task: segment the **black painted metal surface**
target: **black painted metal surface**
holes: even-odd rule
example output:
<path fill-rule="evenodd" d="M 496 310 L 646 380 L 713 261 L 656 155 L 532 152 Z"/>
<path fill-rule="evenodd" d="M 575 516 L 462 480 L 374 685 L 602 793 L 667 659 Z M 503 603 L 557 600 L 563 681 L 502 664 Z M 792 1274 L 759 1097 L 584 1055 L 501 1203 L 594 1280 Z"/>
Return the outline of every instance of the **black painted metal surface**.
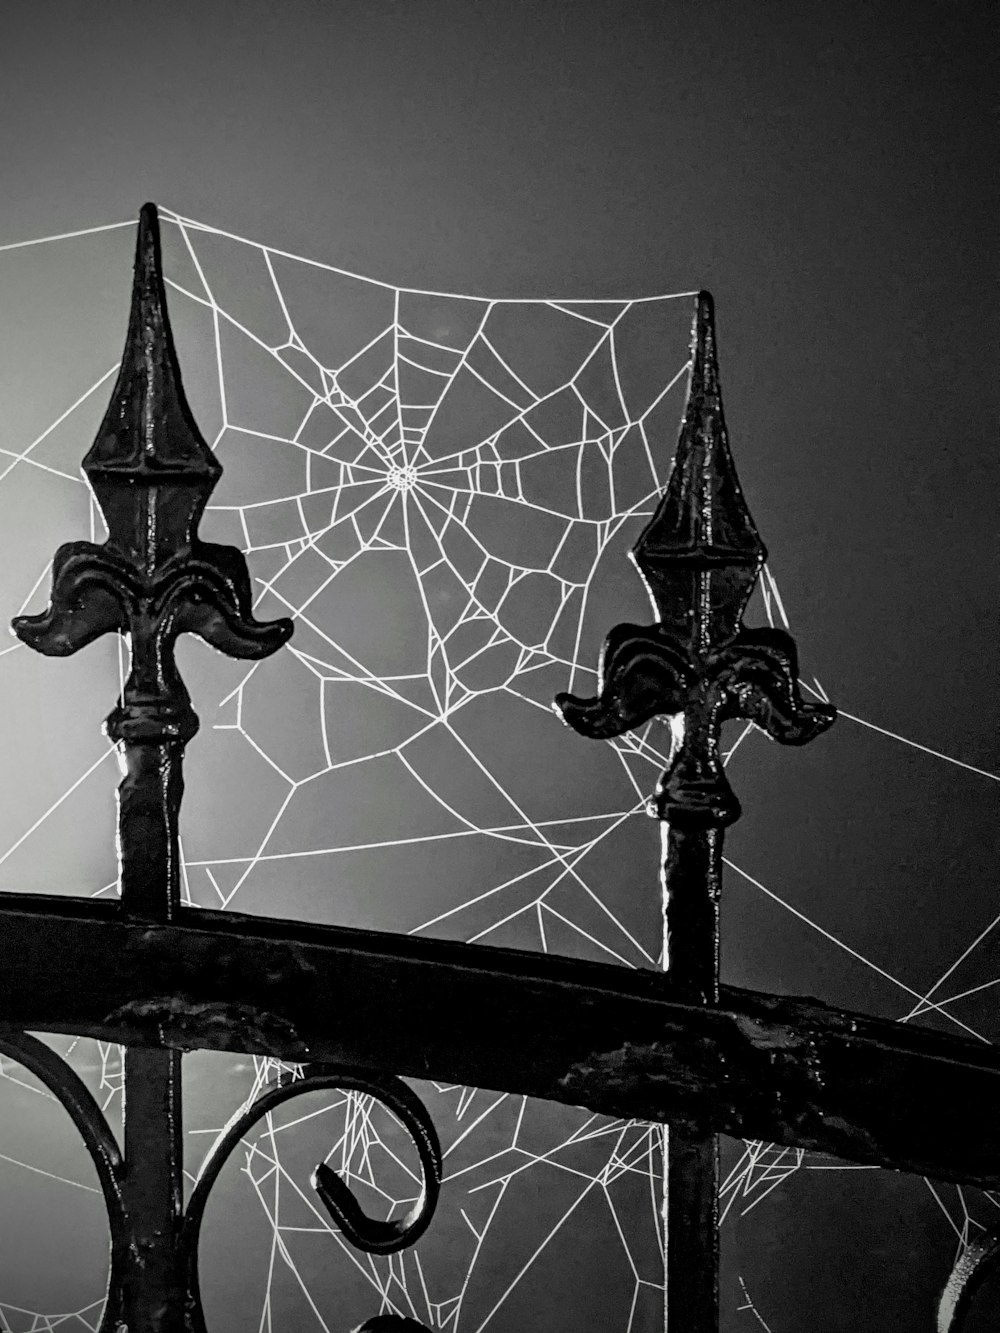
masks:
<path fill-rule="evenodd" d="M 55 556 L 50 610 L 14 622 L 19 637 L 42 653 L 67 656 L 107 631 L 129 636 L 132 669 L 106 727 L 122 754 L 125 776 L 119 791 L 120 901 L 0 894 L 6 970 L 0 996 L 0 1051 L 33 1071 L 68 1110 L 97 1169 L 111 1231 L 111 1270 L 102 1333 L 206 1333 L 198 1290 L 198 1240 L 206 1199 L 228 1155 L 251 1125 L 281 1102 L 317 1088 L 350 1088 L 380 1098 L 410 1133 L 423 1169 L 423 1194 L 405 1219 L 367 1219 L 337 1174 L 318 1166 L 313 1185 L 336 1226 L 360 1249 L 387 1254 L 413 1243 L 430 1223 L 441 1184 L 441 1150 L 427 1112 L 399 1075 L 494 1088 L 670 1124 L 666 1187 L 670 1332 L 713 1333 L 717 1327 L 717 1134 L 752 1137 L 967 1184 L 1000 1189 L 1000 1055 L 977 1043 L 791 999 L 719 987 L 718 964 L 722 837 L 740 811 L 719 759 L 720 726 L 728 718 L 749 718 L 780 742 L 802 744 L 831 724 L 834 710 L 801 702 L 793 641 L 776 630 L 746 630 L 741 618 L 766 554 L 740 493 L 723 422 L 710 297 L 698 297 L 689 398 L 669 486 L 634 555 L 656 609 L 653 627 L 621 625 L 607 637 L 598 699 L 558 699 L 565 720 L 589 737 L 615 736 L 664 713 L 674 729 L 672 755 L 650 807 L 663 828 L 664 975 L 544 955 L 198 910 L 180 903 L 177 834 L 183 752 L 198 723 L 172 654 L 178 634 L 193 631 L 229 655 L 260 658 L 288 640 L 290 622 L 256 623 L 242 554 L 198 539 L 197 523 L 221 470 L 199 434 L 185 401 L 167 319 L 155 208 L 141 213 L 128 339 L 111 405 L 84 466 L 109 526 L 106 544 L 70 543 Z M 221 1132 L 183 1211 L 180 1183 L 180 1060 L 192 1049 L 231 1050 L 308 1063 L 303 1077 L 274 1085 Z M 124 1153 L 95 1102 L 68 1065 L 22 1029 L 80 1034 L 127 1045 Z M 999 1249 L 991 1238 L 957 1266 L 940 1303 L 938 1330 L 956 1333 Z M 358 1333 L 401 1333 L 421 1324 L 379 1314 Z M 925 1095 L 946 1079 L 948 1097 Z"/>
<path fill-rule="evenodd" d="M 114 902 L 0 894 L 0 934 L 11 943 L 0 996 L 0 1021 L 17 1027 L 67 1032 L 136 1045 L 239 1051 L 286 1060 L 329 1063 L 537 1096 L 602 1112 L 763 1139 L 958 1182 L 1000 1188 L 1000 1053 L 985 1044 L 911 1025 L 839 1011 L 813 1000 L 775 997 L 723 986 L 715 1008 L 679 1001 L 670 978 L 655 972 L 513 950 L 186 908 L 175 922 L 157 925 L 124 920 Z M 925 1095 L 936 1084 L 948 1086 L 948 1097 Z"/>
<path fill-rule="evenodd" d="M 198 720 L 173 658 L 178 634 L 193 631 L 222 651 L 236 657 L 259 657 L 274 651 L 291 636 L 290 621 L 258 626 L 250 613 L 250 583 L 241 552 L 200 541 L 197 524 L 222 470 L 196 428 L 185 398 L 166 312 L 156 210 L 147 204 L 140 217 L 130 318 L 122 362 L 109 407 L 82 467 L 104 513 L 109 536 L 103 546 L 78 541 L 61 547 L 54 560 L 50 607 L 43 615 L 16 619 L 13 629 L 28 646 L 48 655 L 67 656 L 109 631 L 128 636 L 131 668 L 118 703 L 106 720 L 106 731 L 122 755 L 124 775 L 118 791 L 119 881 L 122 913 L 136 920 L 173 920 L 180 903 L 178 820 L 183 789 L 182 759 L 185 746 L 198 730 Z M 182 1206 L 182 1146 L 180 1062 L 177 1052 L 136 1049 L 125 1058 L 125 1163 L 121 1177 L 130 1237 L 120 1314 L 132 1333 L 179 1328 L 184 1291 L 175 1238 Z"/>
<path fill-rule="evenodd" d="M 712 298 L 702 291 L 697 300 L 687 404 L 667 490 L 632 553 L 657 614 L 653 627 L 620 624 L 608 635 L 600 664 L 600 696 L 589 701 L 561 694 L 555 704 L 569 725 L 591 739 L 617 736 L 664 714 L 674 733 L 669 765 L 649 809 L 663 824 L 664 965 L 681 998 L 694 1005 L 714 1006 L 719 998 L 719 922 L 723 829 L 739 817 L 740 806 L 725 776 L 719 751 L 722 723 L 729 719 L 750 719 L 776 741 L 803 745 L 832 724 L 836 712 L 831 706 L 804 704 L 798 693 L 795 647 L 789 635 L 775 629 L 746 630 L 742 617 L 767 555 L 743 497 L 730 451 L 721 401 Z M 674 1125 L 668 1132 L 665 1189 L 667 1327 L 689 1333 L 714 1333 L 718 1323 L 718 1147 L 716 1137 Z"/>
<path fill-rule="evenodd" d="M 109 407 L 82 467 L 104 513 L 109 536 L 103 546 L 78 541 L 61 547 L 54 560 L 50 607 L 41 615 L 16 619 L 13 629 L 28 646 L 48 655 L 67 656 L 109 631 L 127 635 L 131 667 L 118 703 L 106 720 L 106 733 L 119 748 L 125 773 L 118 792 L 119 879 L 122 914 L 134 920 L 173 920 L 180 903 L 178 821 L 183 790 L 182 759 L 185 746 L 198 730 L 198 720 L 174 660 L 174 643 L 181 632 L 195 632 L 227 655 L 254 658 L 276 651 L 291 635 L 290 621 L 261 626 L 251 618 L 249 577 L 240 551 L 201 542 L 197 524 L 222 470 L 196 428 L 184 395 L 166 311 L 155 207 L 147 205 L 140 216 L 130 317 L 122 363 Z M 124 1322 L 131 1333 L 158 1333 L 182 1328 L 185 1291 L 177 1241 L 183 1198 L 183 1151 L 180 1056 L 175 1051 L 140 1049 L 126 1053 L 124 1095 L 125 1156 L 121 1176 L 129 1240 L 119 1310 L 109 1302 L 104 1323 Z"/>
<path fill-rule="evenodd" d="M 390 1254 L 414 1244 L 431 1223 L 441 1186 L 442 1156 L 436 1132 L 425 1108 L 409 1087 L 393 1076 L 378 1078 L 363 1071 L 332 1065 L 308 1066 L 300 1077 L 275 1084 L 231 1120 L 210 1149 L 189 1200 L 180 1233 L 180 1253 L 185 1272 L 190 1333 L 207 1333 L 200 1301 L 198 1254 L 201 1227 L 208 1196 L 227 1159 L 253 1125 L 284 1102 L 313 1091 L 329 1088 L 357 1091 L 377 1097 L 398 1119 L 415 1143 L 423 1172 L 423 1188 L 417 1202 L 403 1219 L 388 1221 L 367 1218 L 350 1191 L 327 1164 L 318 1165 L 312 1183 L 332 1220 L 350 1242 L 367 1253 Z M 423 1327 L 414 1323 L 392 1322 L 390 1317 L 384 1328 Z"/>

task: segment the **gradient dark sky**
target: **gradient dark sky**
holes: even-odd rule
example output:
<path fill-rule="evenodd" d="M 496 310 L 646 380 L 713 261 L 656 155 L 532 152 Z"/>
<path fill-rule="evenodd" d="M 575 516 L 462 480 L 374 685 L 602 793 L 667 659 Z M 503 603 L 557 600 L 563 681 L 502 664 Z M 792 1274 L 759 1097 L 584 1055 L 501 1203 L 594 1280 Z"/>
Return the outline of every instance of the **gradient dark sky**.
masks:
<path fill-rule="evenodd" d="M 502 295 L 635 295 L 707 286 L 716 296 L 727 410 L 744 491 L 777 567 L 805 664 L 846 709 L 981 768 L 996 770 L 996 264 L 989 6 L 966 3 L 549 3 L 394 0 L 217 4 L 8 3 L 0 19 L 0 243 L 125 219 L 147 198 L 242 235 L 400 284 Z M 932 978 L 941 951 L 996 914 L 994 786 L 930 768 L 860 772 L 859 751 L 837 735 L 811 770 L 821 864 L 801 841 L 780 852 L 787 877 L 821 915 L 826 894 L 856 894 L 855 943 L 877 955 L 901 929 Z M 734 981 L 802 992 L 896 1015 L 899 1001 L 868 975 L 824 974 L 822 957 L 782 919 L 761 939 L 732 892 L 727 963 Z M 973 1018 L 996 1037 L 995 1003 L 987 997 Z M 744 789 L 747 825 L 769 816 Z M 1000 973 L 995 946 L 983 974 Z M 805 1268 L 789 1288 L 807 1290 Z"/>

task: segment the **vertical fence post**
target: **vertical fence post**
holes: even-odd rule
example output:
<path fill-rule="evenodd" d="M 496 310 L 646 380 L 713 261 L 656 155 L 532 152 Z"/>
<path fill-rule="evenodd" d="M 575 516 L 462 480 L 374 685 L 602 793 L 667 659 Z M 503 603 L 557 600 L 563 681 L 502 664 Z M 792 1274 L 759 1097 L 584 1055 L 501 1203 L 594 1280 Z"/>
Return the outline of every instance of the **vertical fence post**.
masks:
<path fill-rule="evenodd" d="M 668 486 L 632 554 L 652 600 L 657 620 L 651 628 L 622 623 L 608 634 L 600 663 L 600 696 L 586 700 L 563 693 L 555 701 L 567 724 L 588 737 L 610 739 L 662 715 L 669 716 L 672 733 L 670 759 L 648 811 L 661 821 L 664 966 L 678 1001 L 704 1007 L 718 1003 L 719 923 L 723 830 L 741 814 L 739 804 L 727 781 L 719 751 L 721 727 L 726 719 L 749 718 L 776 741 L 802 745 L 830 725 L 836 713 L 830 706 L 805 704 L 798 693 L 795 646 L 783 630 L 745 628 L 741 620 L 767 555 L 737 482 L 722 409 L 711 297 L 703 291 L 697 298 L 687 403 Z M 715 1133 L 672 1125 L 665 1133 L 664 1204 L 665 1244 L 665 1321 L 670 1333 L 716 1333 L 718 1322 L 718 1142 Z"/>
<path fill-rule="evenodd" d="M 718 1322 L 718 1230 L 719 1152 L 717 1135 L 693 1132 L 674 1124 L 664 1126 L 663 1216 L 665 1253 L 665 1328 L 696 1333 L 715 1333 Z M 678 987 L 678 997 L 699 1004 L 715 1004 L 718 999 L 719 927 L 723 832 L 720 826 L 686 822 L 683 808 L 672 806 L 661 823 L 664 932 L 664 969 Z"/>
<path fill-rule="evenodd" d="M 83 466 L 105 518 L 109 536 L 103 546 L 78 541 L 61 547 L 54 561 L 50 608 L 44 614 L 15 620 L 15 632 L 30 646 L 48 655 L 67 656 L 108 631 L 126 634 L 130 648 L 130 673 L 105 729 L 118 748 L 124 776 L 118 791 L 119 908 L 123 917 L 156 925 L 171 922 L 180 912 L 179 814 L 183 789 L 182 760 L 185 746 L 198 730 L 198 720 L 174 660 L 174 643 L 181 632 L 194 632 L 231 657 L 260 658 L 278 649 L 292 633 L 289 620 L 264 625 L 252 620 L 249 576 L 241 552 L 200 541 L 198 523 L 222 469 L 196 427 L 183 391 L 167 314 L 156 209 L 146 204 L 140 217 L 129 325 L 120 371 L 107 413 Z M 129 1048 L 125 1054 L 123 1203 L 129 1242 L 119 1310 L 109 1313 L 125 1333 L 182 1333 L 187 1326 L 187 1280 L 179 1245 L 183 1192 L 181 1056 L 177 1051 L 154 1046 Z"/>

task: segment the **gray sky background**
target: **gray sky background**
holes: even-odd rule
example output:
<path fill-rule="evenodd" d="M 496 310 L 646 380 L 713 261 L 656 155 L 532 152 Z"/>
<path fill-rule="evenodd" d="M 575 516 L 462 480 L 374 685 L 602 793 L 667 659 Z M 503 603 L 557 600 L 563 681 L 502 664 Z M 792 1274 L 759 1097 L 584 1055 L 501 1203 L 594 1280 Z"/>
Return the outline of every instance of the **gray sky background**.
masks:
<path fill-rule="evenodd" d="M 392 0 L 262 3 L 81 4 L 8 1 L 0 18 L 0 245 L 130 218 L 146 198 L 239 235 L 401 285 L 502 296 L 635 296 L 707 286 L 716 296 L 726 409 L 741 481 L 776 571 L 808 677 L 815 674 L 842 709 L 981 770 L 996 771 L 996 262 L 989 6 L 970 3 L 554 3 Z M 735 859 L 759 864 L 800 910 L 920 989 L 929 987 L 995 917 L 995 782 L 864 730 L 848 718 L 803 756 L 772 747 L 735 775 L 746 816 L 728 842 Z M 725 1333 L 749 1333 L 755 1318 L 739 1308 L 736 1272 L 755 1272 L 771 1333 L 916 1330 L 954 1249 L 954 1233 L 920 1181 L 803 1172 L 728 1233 Z M 10 363 L 30 344 L 34 374 L 0 374 L 0 409 L 15 450 L 55 413 L 88 340 L 123 325 L 131 241 L 121 232 L 108 267 L 78 280 L 71 267 L 0 269 L 0 347 Z M 735 881 L 726 890 L 727 978 L 901 1017 L 910 1006 L 891 984 Z M 953 976 L 954 994 L 1000 977 L 996 940 L 990 935 Z M 994 989 L 974 993 L 953 1011 L 990 1040 L 1000 1035 Z M 12 720 L 5 743 L 26 769 L 6 786 L 31 785 L 28 727 Z M 95 734 L 111 686 L 106 679 L 71 738 Z M 871 1307 L 871 1285 L 887 1271 L 900 1315 Z M 19 678 L 40 717 L 52 677 Z M 21 498 L 3 522 L 18 537 L 36 522 Z M 31 301 L 35 279 L 46 291 L 42 312 Z"/>

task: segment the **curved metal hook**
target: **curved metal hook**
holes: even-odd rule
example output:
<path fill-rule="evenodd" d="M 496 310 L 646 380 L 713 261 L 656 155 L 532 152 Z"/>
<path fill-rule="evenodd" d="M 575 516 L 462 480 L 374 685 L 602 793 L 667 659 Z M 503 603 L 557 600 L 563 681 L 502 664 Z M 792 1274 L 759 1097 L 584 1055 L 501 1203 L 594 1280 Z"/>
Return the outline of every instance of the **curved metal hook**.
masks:
<path fill-rule="evenodd" d="M 979 1237 L 967 1246 L 955 1263 L 939 1303 L 937 1318 L 937 1333 L 960 1333 L 975 1297 L 992 1268 L 1000 1261 L 1000 1228 L 995 1228 Z"/>
<path fill-rule="evenodd" d="M 406 1084 L 396 1078 L 376 1079 L 361 1075 L 357 1089 L 375 1096 L 396 1115 L 412 1139 L 420 1160 L 423 1178 L 422 1193 L 410 1210 L 400 1219 L 385 1221 L 369 1218 L 363 1211 L 349 1188 L 326 1163 L 316 1166 L 311 1181 L 333 1221 L 352 1244 L 367 1253 L 390 1254 L 411 1246 L 429 1227 L 439 1196 L 443 1169 L 440 1146 L 434 1126 L 423 1104 Z M 337 1082 L 334 1074 L 334 1086 L 347 1086 L 342 1082 Z"/>
<path fill-rule="evenodd" d="M 324 1163 L 317 1166 L 311 1181 L 332 1220 L 352 1245 L 368 1253 L 390 1254 L 412 1245 L 427 1229 L 435 1211 L 442 1181 L 443 1167 L 440 1143 L 426 1107 L 407 1085 L 394 1076 L 377 1076 L 353 1067 L 320 1064 L 307 1066 L 305 1076 L 274 1087 L 232 1118 L 220 1134 L 207 1157 L 190 1196 L 181 1232 L 181 1243 L 188 1274 L 189 1312 L 193 1333 L 206 1333 L 200 1306 L 198 1255 L 201 1226 L 209 1194 L 229 1155 L 253 1125 L 284 1102 L 313 1091 L 332 1089 L 355 1091 L 375 1097 L 397 1117 L 413 1141 L 421 1163 L 423 1180 L 420 1198 L 403 1218 L 389 1222 L 368 1218 L 345 1183 Z"/>
<path fill-rule="evenodd" d="M 25 1033 L 0 1029 L 0 1052 L 25 1067 L 41 1081 L 66 1111 L 75 1125 L 94 1164 L 107 1211 L 110 1235 L 110 1268 L 106 1301 L 99 1333 L 112 1333 L 119 1328 L 124 1264 L 129 1250 L 130 1241 L 121 1185 L 124 1168 L 123 1158 L 117 1142 L 97 1102 L 74 1070 L 58 1055 L 38 1039 Z"/>

